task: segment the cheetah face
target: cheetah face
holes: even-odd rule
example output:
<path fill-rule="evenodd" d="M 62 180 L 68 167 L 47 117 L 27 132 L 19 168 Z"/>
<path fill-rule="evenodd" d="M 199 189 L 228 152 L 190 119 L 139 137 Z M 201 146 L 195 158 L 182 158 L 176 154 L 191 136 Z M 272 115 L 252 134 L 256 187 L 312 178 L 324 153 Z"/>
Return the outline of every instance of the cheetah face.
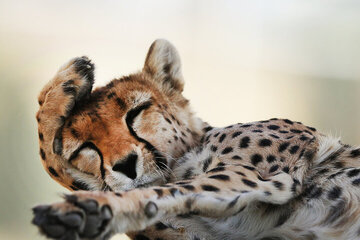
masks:
<path fill-rule="evenodd" d="M 182 155 L 197 143 L 201 134 L 200 120 L 195 119 L 188 106 L 188 101 L 182 96 L 183 82 L 178 54 L 173 46 L 165 40 L 157 40 L 151 46 L 146 59 L 144 68 L 141 72 L 115 80 L 106 85 L 91 92 L 94 66 L 87 57 L 73 59 L 60 69 L 52 81 L 45 86 L 39 97 L 40 108 L 37 114 L 39 128 L 40 150 L 43 165 L 51 177 L 70 190 L 110 190 L 117 191 L 164 183 L 171 174 L 170 167 L 174 159 Z"/>

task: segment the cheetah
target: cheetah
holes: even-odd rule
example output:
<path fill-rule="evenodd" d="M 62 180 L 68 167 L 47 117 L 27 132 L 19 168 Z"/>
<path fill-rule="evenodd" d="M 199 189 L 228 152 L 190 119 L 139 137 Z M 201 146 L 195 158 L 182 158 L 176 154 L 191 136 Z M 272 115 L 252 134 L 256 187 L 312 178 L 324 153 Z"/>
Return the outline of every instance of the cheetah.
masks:
<path fill-rule="evenodd" d="M 94 64 L 86 57 L 74 58 L 62 67 L 40 93 L 37 117 L 41 161 L 45 169 L 53 179 L 74 193 L 64 195 L 64 200 L 50 205 L 40 205 L 33 208 L 34 217 L 32 221 L 47 238 L 67 240 L 78 239 L 108 239 L 116 233 L 126 233 L 131 239 L 142 240 L 188 239 L 192 240 L 207 239 L 303 240 L 326 239 L 360 239 L 360 148 L 344 144 L 337 139 L 320 133 L 314 128 L 286 119 L 273 119 L 248 123 L 240 123 L 222 128 L 212 127 L 195 116 L 190 107 L 189 102 L 182 94 L 184 83 L 179 55 L 174 46 L 166 40 L 156 40 L 149 49 L 143 69 L 136 73 L 112 81 L 105 86 L 92 90 L 94 79 Z"/>

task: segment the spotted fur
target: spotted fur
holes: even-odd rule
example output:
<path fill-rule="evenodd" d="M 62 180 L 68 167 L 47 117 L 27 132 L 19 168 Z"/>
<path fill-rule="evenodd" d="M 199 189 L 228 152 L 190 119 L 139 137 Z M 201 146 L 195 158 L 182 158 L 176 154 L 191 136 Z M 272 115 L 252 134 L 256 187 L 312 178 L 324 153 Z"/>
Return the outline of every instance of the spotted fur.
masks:
<path fill-rule="evenodd" d="M 342 144 L 339 140 L 318 133 L 316 129 L 287 119 L 273 119 L 243 124 L 239 123 L 223 128 L 213 128 L 195 117 L 190 110 L 188 102 L 182 95 L 183 85 L 180 60 L 174 47 L 165 40 L 157 40 L 151 46 L 142 71 L 129 76 L 114 80 L 107 85 L 92 91 L 94 65 L 85 57 L 73 59 L 60 70 L 49 84 L 45 86 L 39 97 L 40 110 L 37 115 L 39 130 L 40 154 L 44 167 L 51 177 L 70 190 L 84 190 L 65 196 L 65 201 L 51 205 L 42 205 L 34 208 L 34 222 L 47 237 L 57 239 L 107 239 L 115 233 L 126 233 L 134 239 L 192 239 L 298 239 L 302 240 L 319 239 L 360 239 L 360 148 Z"/>

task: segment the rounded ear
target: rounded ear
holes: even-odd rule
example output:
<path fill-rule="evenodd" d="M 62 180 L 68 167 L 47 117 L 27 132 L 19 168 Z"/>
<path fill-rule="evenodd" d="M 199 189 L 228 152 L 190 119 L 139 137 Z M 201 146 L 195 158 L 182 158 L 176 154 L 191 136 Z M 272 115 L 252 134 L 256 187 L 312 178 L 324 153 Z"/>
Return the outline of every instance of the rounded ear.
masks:
<path fill-rule="evenodd" d="M 181 70 L 181 63 L 179 55 L 175 47 L 171 43 L 166 40 L 162 39 L 158 39 L 151 45 L 146 58 L 144 67 L 142 71 L 148 74 L 156 81 L 160 83 L 171 90 L 175 90 L 181 92 L 183 91 L 184 82 Z"/>

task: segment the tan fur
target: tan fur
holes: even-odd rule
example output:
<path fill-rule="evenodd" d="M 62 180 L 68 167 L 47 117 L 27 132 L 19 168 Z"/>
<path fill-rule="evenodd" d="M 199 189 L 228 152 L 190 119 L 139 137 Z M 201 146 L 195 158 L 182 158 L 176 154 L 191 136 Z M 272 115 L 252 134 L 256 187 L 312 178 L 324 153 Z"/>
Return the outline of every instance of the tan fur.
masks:
<path fill-rule="evenodd" d="M 94 65 L 86 57 L 73 59 L 61 68 L 52 81 L 44 87 L 39 97 L 40 108 L 37 114 L 42 162 L 51 177 L 70 190 L 98 190 L 93 192 L 81 191 L 66 197 L 64 202 L 35 208 L 34 222 L 47 237 L 69 239 L 69 235 L 85 239 L 105 239 L 118 232 L 127 233 L 135 239 L 297 239 L 358 239 L 360 235 L 360 168 L 360 149 L 343 144 L 337 139 L 320 134 L 314 128 L 285 119 L 272 119 L 264 121 L 233 125 L 225 128 L 213 128 L 195 117 L 191 111 L 187 100 L 182 96 L 183 84 L 180 59 L 175 48 L 165 40 L 156 40 L 150 48 L 142 71 L 114 81 L 91 92 Z M 73 222 L 80 218 L 74 213 L 81 213 L 81 225 L 76 229 L 67 227 L 70 216 Z M 130 159 L 137 162 L 134 167 L 130 163 L 121 168 Z M 95 227 L 93 218 L 102 226 Z M 135 115 L 134 110 L 143 108 Z M 86 148 L 78 150 L 85 143 Z"/>

